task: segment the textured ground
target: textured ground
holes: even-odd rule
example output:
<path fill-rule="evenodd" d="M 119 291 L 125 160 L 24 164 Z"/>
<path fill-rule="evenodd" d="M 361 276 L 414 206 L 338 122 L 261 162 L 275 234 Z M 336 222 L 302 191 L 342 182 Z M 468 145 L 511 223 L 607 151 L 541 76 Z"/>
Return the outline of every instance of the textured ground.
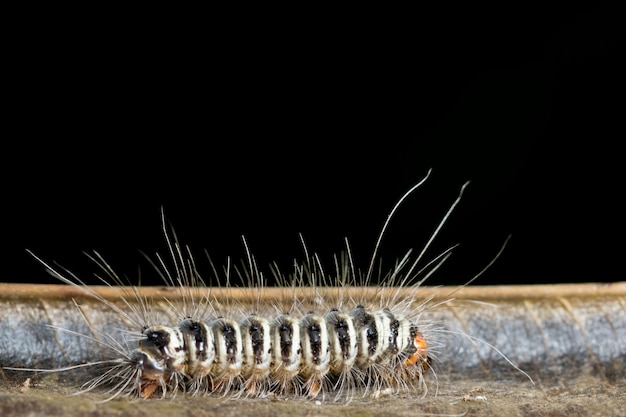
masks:
<path fill-rule="evenodd" d="M 103 397 L 93 394 L 74 396 L 65 387 L 59 387 L 53 379 L 44 380 L 26 389 L 15 382 L 0 389 L 0 415 L 5 417 L 22 416 L 147 416 L 155 417 L 166 416 L 330 416 L 334 417 L 347 416 L 353 417 L 443 415 L 486 416 L 533 416 L 537 417 L 580 416 L 626 416 L 626 384 L 622 381 L 616 384 L 586 376 L 571 380 L 533 386 L 528 383 L 517 381 L 460 380 L 441 382 L 437 395 L 430 394 L 424 398 L 399 397 L 393 396 L 366 401 L 356 401 L 346 404 L 305 400 L 229 400 L 201 397 L 192 398 L 181 396 L 168 400 L 133 401 L 126 399 L 119 399 L 104 403 L 98 403 Z"/>

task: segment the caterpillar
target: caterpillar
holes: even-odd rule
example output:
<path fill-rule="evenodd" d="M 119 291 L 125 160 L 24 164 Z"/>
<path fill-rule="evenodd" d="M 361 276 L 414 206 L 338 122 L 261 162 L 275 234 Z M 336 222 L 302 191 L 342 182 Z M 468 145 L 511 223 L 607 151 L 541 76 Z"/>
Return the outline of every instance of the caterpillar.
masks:
<path fill-rule="evenodd" d="M 404 200 L 427 180 L 430 172 L 403 195 L 389 213 L 379 234 L 367 271 L 363 274 L 357 271 L 346 240 L 346 253 L 334 259 L 334 274 L 326 274 L 318 255 L 309 254 L 303 239 L 304 261 L 294 262 L 293 271 L 285 275 L 277 265 L 272 265 L 272 273 L 281 284 L 270 302 L 260 295 L 268 292 L 265 277 L 244 240 L 246 259 L 240 267 L 228 261 L 221 272 L 211 263 L 213 276 L 221 277 L 227 291 L 237 288 L 250 296 L 250 305 L 229 297 L 224 300 L 213 295 L 200 273 L 190 249 L 181 245 L 162 212 L 162 226 L 168 250 L 168 258 L 157 255 L 149 261 L 173 293 L 160 299 L 147 298 L 125 280 L 96 252 L 89 256 L 105 275 L 97 275 L 102 283 L 122 290 L 121 303 L 108 300 L 67 269 L 51 265 L 33 254 L 57 280 L 78 288 L 114 313 L 118 321 L 118 331 L 106 333 L 89 325 L 91 334 L 76 334 L 94 343 L 106 352 L 106 358 L 49 370 L 55 372 L 87 368 L 96 374 L 83 384 L 79 392 L 102 391 L 106 401 L 119 397 L 150 398 L 184 391 L 192 395 L 207 394 L 240 397 L 291 397 L 351 399 L 357 396 L 377 396 L 386 392 L 417 391 L 427 394 L 426 373 L 436 376 L 433 365 L 438 360 L 437 349 L 443 334 L 435 323 L 424 320 L 422 314 L 442 302 L 419 298 L 419 286 L 446 261 L 456 246 L 451 247 L 427 262 L 422 261 L 431 244 L 461 199 L 466 183 L 418 255 L 412 260 L 410 251 L 398 260 L 377 286 L 372 286 L 378 250 L 391 219 Z M 360 296 L 347 292 L 350 287 L 360 288 Z M 499 255 L 491 262 L 467 283 L 475 280 Z M 3 368 L 35 372 L 35 368 Z M 75 334 L 72 330 L 55 327 L 59 331 Z M 236 278 L 242 282 L 238 287 L 231 282 Z"/>

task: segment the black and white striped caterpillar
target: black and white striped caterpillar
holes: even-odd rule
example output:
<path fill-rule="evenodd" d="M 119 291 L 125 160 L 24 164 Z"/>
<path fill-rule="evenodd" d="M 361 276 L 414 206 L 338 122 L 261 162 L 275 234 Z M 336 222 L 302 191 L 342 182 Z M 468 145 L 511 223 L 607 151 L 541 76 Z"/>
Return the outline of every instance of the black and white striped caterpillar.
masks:
<path fill-rule="evenodd" d="M 183 248 L 162 219 L 172 266 L 157 254 L 153 264 L 166 283 L 177 291 L 178 298 L 156 300 L 143 298 L 136 288 L 125 286 L 121 304 L 105 299 L 69 271 L 51 266 L 35 256 L 60 281 L 77 287 L 113 311 L 124 329 L 113 335 L 91 329 L 94 336 L 82 335 L 109 351 L 110 358 L 53 370 L 57 371 L 88 367 L 104 367 L 104 371 L 83 385 L 81 392 L 103 388 L 108 399 L 124 396 L 150 398 L 158 391 L 162 396 L 182 390 L 194 394 L 214 393 L 224 395 L 261 397 L 270 395 L 345 398 L 414 389 L 426 392 L 424 377 L 436 355 L 439 335 L 436 324 L 423 319 L 421 314 L 436 305 L 430 299 L 419 300 L 418 288 L 449 256 L 454 246 L 422 266 L 422 257 L 460 200 L 465 185 L 418 256 L 413 260 L 407 255 L 400 259 L 378 287 L 370 286 L 379 245 L 391 218 L 403 200 L 428 179 L 428 175 L 403 195 L 389 214 L 380 233 L 367 273 L 363 275 L 356 274 L 348 244 L 346 256 L 335 260 L 335 276 L 326 275 L 316 255 L 309 256 L 305 248 L 305 262 L 295 264 L 293 274 L 283 275 L 276 266 L 273 272 L 285 284 L 271 302 L 259 296 L 265 291 L 264 278 L 246 245 L 247 261 L 243 271 L 228 264 L 223 270 L 229 289 L 232 269 L 248 285 L 241 289 L 252 295 L 252 306 L 233 299 L 224 301 L 213 296 L 200 275 L 188 248 Z M 126 284 L 98 254 L 91 257 L 107 275 L 100 280 L 109 286 Z M 361 296 L 356 297 L 346 291 L 351 286 L 361 287 Z M 179 318 L 177 324 L 167 321 L 172 315 Z M 371 305 L 371 299 L 378 299 L 378 305 Z M 163 301 L 169 312 L 163 315 Z"/>

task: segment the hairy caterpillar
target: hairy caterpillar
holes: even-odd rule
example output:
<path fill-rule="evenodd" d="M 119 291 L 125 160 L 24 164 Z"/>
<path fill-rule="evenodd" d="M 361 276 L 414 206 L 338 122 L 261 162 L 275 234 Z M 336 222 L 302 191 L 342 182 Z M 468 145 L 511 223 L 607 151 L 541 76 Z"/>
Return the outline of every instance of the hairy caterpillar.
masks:
<path fill-rule="evenodd" d="M 92 258 L 105 274 L 100 280 L 107 285 L 123 286 L 122 304 L 113 302 L 101 296 L 69 271 L 53 267 L 36 257 L 59 280 L 81 289 L 115 313 L 121 329 L 112 334 L 91 327 L 91 335 L 80 335 L 107 350 L 107 357 L 53 371 L 87 368 L 102 371 L 83 385 L 82 392 L 103 388 L 107 399 L 123 396 L 150 398 L 158 391 L 162 396 L 181 390 L 194 394 L 209 393 L 220 395 L 263 397 L 269 395 L 343 398 L 409 390 L 427 391 L 424 377 L 436 355 L 439 333 L 436 324 L 422 319 L 422 313 L 436 306 L 430 299 L 419 300 L 418 288 L 449 257 L 454 246 L 422 265 L 425 253 L 461 198 L 465 185 L 416 259 L 410 259 L 410 252 L 400 259 L 378 287 L 370 286 L 375 267 L 378 248 L 391 218 L 403 201 L 427 179 L 428 175 L 400 198 L 389 214 L 379 235 L 367 272 L 363 274 L 356 272 L 348 244 L 346 255 L 335 260 L 334 274 L 326 274 L 320 260 L 305 249 L 304 262 L 295 264 L 292 273 L 285 274 L 275 265 L 272 272 L 284 284 L 270 303 L 257 296 L 266 290 L 263 275 L 246 245 L 247 260 L 242 268 L 227 264 L 221 274 L 213 267 L 213 275 L 223 277 L 226 288 L 233 288 L 232 279 L 241 278 L 244 290 L 253 295 L 251 306 L 232 299 L 223 300 L 214 296 L 200 274 L 190 250 L 182 246 L 162 221 L 170 256 L 163 258 L 158 255 L 153 261 L 154 267 L 177 295 L 158 300 L 142 298 L 135 287 L 130 286 L 95 252 Z M 353 286 L 359 287 L 362 293 L 358 296 L 341 291 Z"/>

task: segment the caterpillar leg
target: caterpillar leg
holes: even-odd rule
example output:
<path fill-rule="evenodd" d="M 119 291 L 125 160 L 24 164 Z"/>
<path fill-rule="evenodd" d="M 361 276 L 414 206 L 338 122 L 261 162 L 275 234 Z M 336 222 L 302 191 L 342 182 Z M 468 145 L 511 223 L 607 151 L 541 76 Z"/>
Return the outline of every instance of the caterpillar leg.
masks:
<path fill-rule="evenodd" d="M 142 382 L 140 386 L 140 397 L 143 399 L 147 399 L 151 397 L 154 392 L 160 385 L 160 384 L 155 381 L 149 381 L 147 382 Z"/>

